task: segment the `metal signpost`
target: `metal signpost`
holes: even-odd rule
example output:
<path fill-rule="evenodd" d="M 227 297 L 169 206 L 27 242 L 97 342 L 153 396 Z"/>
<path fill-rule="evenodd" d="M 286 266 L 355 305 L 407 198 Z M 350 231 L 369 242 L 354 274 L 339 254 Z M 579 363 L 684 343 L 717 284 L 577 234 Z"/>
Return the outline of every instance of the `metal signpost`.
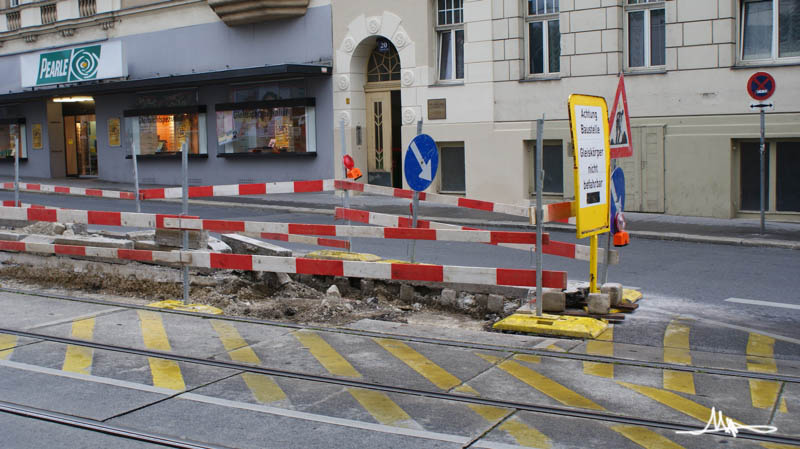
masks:
<path fill-rule="evenodd" d="M 183 190 L 182 207 L 182 215 L 188 215 L 188 149 L 189 147 L 187 138 L 182 147 L 182 186 Z M 188 264 L 183 264 L 183 304 L 189 304 L 189 268 Z M 183 230 L 183 251 L 188 251 L 189 247 L 189 230 Z"/>
<path fill-rule="evenodd" d="M 766 178 L 765 126 L 765 110 L 774 108 L 773 102 L 766 102 L 775 92 L 776 84 L 775 80 L 768 72 L 757 72 L 748 79 L 747 86 L 747 93 L 756 101 L 750 105 L 750 109 L 758 109 L 760 112 L 760 233 L 765 233 L 765 222 L 766 190 L 765 186 Z"/>
<path fill-rule="evenodd" d="M 132 147 L 132 159 L 133 163 L 135 195 L 136 195 L 135 202 L 136 200 L 136 209 L 137 213 L 141 213 L 141 201 L 139 192 L 140 190 L 139 184 L 138 169 L 138 164 L 137 149 Z"/>
<path fill-rule="evenodd" d="M 14 206 L 19 207 L 21 206 L 19 198 L 19 155 L 20 149 L 18 145 L 14 152 Z M 22 143 L 22 138 L 18 140 Z"/>
<path fill-rule="evenodd" d="M 345 126 L 345 121 L 343 118 L 340 122 L 341 147 L 343 156 L 348 154 L 346 143 Z M 349 210 L 350 206 L 349 190 L 345 189 L 343 193 L 343 207 Z M 352 237 L 348 237 L 348 252 L 352 252 Z M 345 174 L 348 168 L 344 167 Z M 346 223 L 349 225 L 351 224 L 350 220 Z"/>
<path fill-rule="evenodd" d="M 536 208 L 535 212 L 536 226 L 536 308 L 536 315 L 541 317 L 543 312 L 542 289 L 542 278 L 543 252 L 542 248 L 543 228 L 543 212 L 542 197 L 544 172 L 543 165 L 543 136 L 544 114 L 542 118 L 537 120 L 536 160 L 536 171 L 535 175 L 536 193 Z"/>
<path fill-rule="evenodd" d="M 436 175 L 438 168 L 439 156 L 437 147 L 434 140 L 428 135 L 421 133 L 422 127 L 422 121 L 420 120 L 417 125 L 418 134 L 410 143 L 405 156 L 403 167 L 405 178 L 408 184 L 414 192 L 412 206 L 412 227 L 416 227 L 418 214 L 419 192 L 423 191 L 429 187 Z M 415 241 L 412 241 L 411 258 L 411 262 L 415 262 Z"/>
<path fill-rule="evenodd" d="M 568 105 L 574 152 L 574 171 L 576 214 L 576 238 L 590 237 L 590 293 L 598 292 L 597 265 L 598 235 L 610 231 L 610 197 L 608 180 L 610 160 L 608 111 L 605 99 L 601 97 L 574 94 L 569 97 Z"/>

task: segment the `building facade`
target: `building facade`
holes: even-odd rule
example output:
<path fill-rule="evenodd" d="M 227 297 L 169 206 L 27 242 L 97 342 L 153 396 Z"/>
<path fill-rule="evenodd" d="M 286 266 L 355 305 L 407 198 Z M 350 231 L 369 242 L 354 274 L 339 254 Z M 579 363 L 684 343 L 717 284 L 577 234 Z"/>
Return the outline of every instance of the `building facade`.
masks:
<path fill-rule="evenodd" d="M 544 187 L 549 201 L 574 197 L 567 100 L 572 93 L 604 96 L 611 108 L 620 73 L 624 73 L 632 127 L 633 157 L 617 160 L 626 173 L 626 210 L 724 218 L 756 216 L 759 206 L 759 115 L 751 110 L 745 82 L 756 71 L 768 71 L 776 80 L 775 108 L 766 116 L 768 219 L 800 220 L 800 71 L 800 0 L 407 0 L 333 1 L 333 96 L 336 161 L 341 155 L 338 134 L 344 123 L 346 145 L 360 167 L 367 167 L 367 182 L 403 186 L 402 163 L 405 150 L 422 120 L 422 129 L 439 143 L 440 171 L 430 190 L 487 200 L 526 204 L 534 199 L 533 164 L 534 121 L 544 116 Z"/>
<path fill-rule="evenodd" d="M 13 174 L 13 155 L 19 150 L 21 177 L 95 176 L 109 181 L 132 182 L 134 173 L 132 155 L 136 153 L 141 183 L 180 184 L 182 149 L 188 150 L 190 184 L 217 184 L 329 178 L 333 176 L 331 64 L 332 60 L 331 2 L 323 0 L 261 2 L 257 1 L 205 0 L 154 1 L 150 0 L 60 0 L 50 1 L 0 0 L 0 154 L 0 174 Z"/>

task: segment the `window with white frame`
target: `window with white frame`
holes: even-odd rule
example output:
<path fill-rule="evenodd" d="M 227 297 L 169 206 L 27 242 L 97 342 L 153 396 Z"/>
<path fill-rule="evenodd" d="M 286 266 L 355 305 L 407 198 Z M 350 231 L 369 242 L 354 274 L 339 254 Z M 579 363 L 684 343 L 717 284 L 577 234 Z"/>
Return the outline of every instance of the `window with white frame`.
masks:
<path fill-rule="evenodd" d="M 661 0 L 627 0 L 626 5 L 628 44 L 628 68 L 642 68 L 664 66 L 666 62 L 666 27 L 665 2 Z"/>
<path fill-rule="evenodd" d="M 740 56 L 743 61 L 758 60 L 775 60 L 785 58 L 800 57 L 800 0 L 741 0 L 741 15 Z"/>
<path fill-rule="evenodd" d="M 560 42 L 559 11 L 559 0 L 527 0 L 526 14 L 527 70 L 528 75 L 534 75 L 556 73 L 560 72 L 560 57 L 561 53 Z"/>
<path fill-rule="evenodd" d="M 436 23 L 438 58 L 437 56 L 438 72 L 438 80 L 443 81 L 464 80 L 464 37 L 463 14 L 463 0 L 437 0 L 437 16 Z"/>

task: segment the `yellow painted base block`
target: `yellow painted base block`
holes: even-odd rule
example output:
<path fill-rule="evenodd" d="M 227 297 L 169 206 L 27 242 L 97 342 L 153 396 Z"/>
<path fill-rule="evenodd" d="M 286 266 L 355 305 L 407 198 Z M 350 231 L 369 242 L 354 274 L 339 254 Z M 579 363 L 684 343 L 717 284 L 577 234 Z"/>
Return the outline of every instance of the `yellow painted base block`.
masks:
<path fill-rule="evenodd" d="M 149 307 L 161 308 L 175 310 L 221 315 L 223 313 L 221 309 L 211 306 L 200 304 L 185 304 L 181 301 L 177 300 L 167 300 L 163 301 L 148 304 Z"/>
<path fill-rule="evenodd" d="M 308 253 L 305 257 L 311 259 L 338 260 L 365 262 L 375 262 L 381 260 L 381 258 L 375 255 L 366 253 L 356 253 L 344 251 L 330 250 L 319 250 Z"/>
<path fill-rule="evenodd" d="M 643 297 L 642 293 L 636 290 L 628 289 L 623 289 L 623 303 L 631 304 L 635 303 Z"/>
<path fill-rule="evenodd" d="M 545 315 L 538 317 L 534 315 L 522 314 L 514 314 L 494 324 L 493 329 L 505 330 L 537 334 L 573 337 L 580 338 L 595 338 L 607 329 L 608 324 L 605 321 L 587 317 L 560 316 L 554 315 Z"/>

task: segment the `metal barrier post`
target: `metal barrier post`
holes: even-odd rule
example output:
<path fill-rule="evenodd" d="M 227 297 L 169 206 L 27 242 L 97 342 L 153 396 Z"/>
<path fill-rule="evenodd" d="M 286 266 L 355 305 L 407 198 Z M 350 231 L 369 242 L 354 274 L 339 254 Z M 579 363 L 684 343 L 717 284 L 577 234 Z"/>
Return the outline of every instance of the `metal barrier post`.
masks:
<path fill-rule="evenodd" d="M 183 190 L 182 207 L 182 215 L 188 215 L 188 140 L 184 142 L 182 149 L 182 186 Z M 189 268 L 188 264 L 183 264 L 183 304 L 189 304 Z M 183 230 L 183 242 L 182 247 L 184 252 L 189 250 L 189 230 Z"/>
<path fill-rule="evenodd" d="M 342 151 L 342 156 L 348 154 L 346 144 L 345 125 L 345 121 L 343 118 L 340 122 L 341 145 Z M 343 203 L 343 207 L 349 210 L 350 206 L 349 190 L 344 188 Z M 352 252 L 352 237 L 348 237 L 348 252 Z M 345 167 L 343 161 L 343 166 L 345 174 L 345 180 L 346 178 L 347 168 Z M 351 222 L 348 218 L 347 224 L 351 226 Z"/>
<path fill-rule="evenodd" d="M 535 176 L 536 194 L 536 270 L 536 316 L 542 316 L 542 277 L 543 255 L 542 243 L 543 233 L 543 179 L 544 175 L 543 160 L 543 135 L 544 113 L 542 119 L 537 119 L 537 129 L 536 152 L 535 156 L 536 164 Z"/>
<path fill-rule="evenodd" d="M 138 174 L 138 164 L 137 149 L 132 146 L 132 158 L 133 164 L 134 180 L 136 208 L 137 213 L 141 213 L 141 204 L 139 183 Z"/>
<path fill-rule="evenodd" d="M 19 154 L 21 148 L 17 147 L 14 152 L 14 204 L 16 207 L 20 207 L 19 192 Z M 23 139 L 19 139 L 21 143 Z"/>
<path fill-rule="evenodd" d="M 418 222 L 419 193 L 415 190 L 413 194 L 412 201 L 412 227 L 416 229 Z M 410 262 L 415 263 L 415 258 L 416 240 L 412 240 L 411 245 L 410 258 Z M 422 119 L 420 119 L 417 124 L 417 131 L 416 135 L 422 134 Z"/>

